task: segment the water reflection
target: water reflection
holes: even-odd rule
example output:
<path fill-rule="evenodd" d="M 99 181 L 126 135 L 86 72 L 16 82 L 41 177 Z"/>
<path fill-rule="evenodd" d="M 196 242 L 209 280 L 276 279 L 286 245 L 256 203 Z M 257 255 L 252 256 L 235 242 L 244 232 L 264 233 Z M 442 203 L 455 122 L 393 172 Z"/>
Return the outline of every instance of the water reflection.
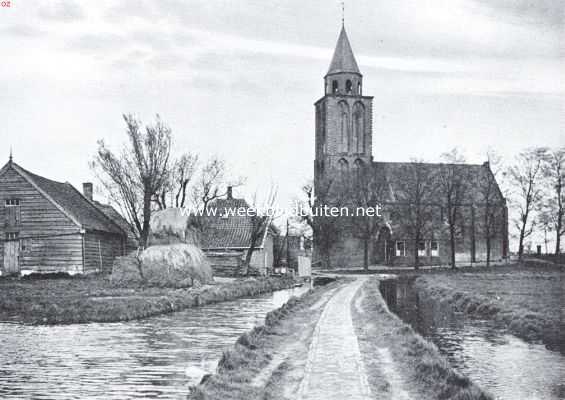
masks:
<path fill-rule="evenodd" d="M 124 323 L 53 326 L 26 326 L 15 324 L 0 323 L 0 399 L 32 399 L 134 399 L 141 398 L 186 399 L 188 385 L 197 383 L 205 373 L 213 372 L 224 349 L 232 345 L 237 337 L 254 326 L 263 322 L 266 313 L 282 305 L 293 295 L 299 295 L 310 289 L 306 286 L 277 292 L 250 299 L 240 299 L 235 301 L 220 303 L 144 320 Z"/>
<path fill-rule="evenodd" d="M 418 297 L 409 281 L 396 282 L 391 280 L 381 285 L 381 290 L 391 309 L 423 335 L 434 342 L 450 362 L 453 367 L 501 400 L 550 400 L 565 399 L 565 357 L 559 353 L 550 351 L 540 344 L 529 344 L 497 327 L 492 322 L 465 318 L 452 312 L 445 306 L 426 298 Z"/>

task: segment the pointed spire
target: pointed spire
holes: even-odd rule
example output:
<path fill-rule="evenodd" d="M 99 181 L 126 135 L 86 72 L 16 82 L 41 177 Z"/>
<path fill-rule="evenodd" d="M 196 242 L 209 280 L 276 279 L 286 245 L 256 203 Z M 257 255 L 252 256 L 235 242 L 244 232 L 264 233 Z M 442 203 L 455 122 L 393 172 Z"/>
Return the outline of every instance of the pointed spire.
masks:
<path fill-rule="evenodd" d="M 343 25 L 341 30 L 327 75 L 344 72 L 361 74 L 355 58 L 344 27 Z"/>

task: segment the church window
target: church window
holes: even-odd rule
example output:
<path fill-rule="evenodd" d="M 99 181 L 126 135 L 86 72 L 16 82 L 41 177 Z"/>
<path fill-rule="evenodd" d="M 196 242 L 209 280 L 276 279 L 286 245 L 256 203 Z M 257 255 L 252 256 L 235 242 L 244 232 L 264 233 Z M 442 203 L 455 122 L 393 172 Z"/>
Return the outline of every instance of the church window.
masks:
<path fill-rule="evenodd" d="M 357 153 L 363 153 L 365 148 L 364 137 L 364 106 L 360 103 L 356 103 L 354 107 L 353 116 L 353 150 Z"/>
<path fill-rule="evenodd" d="M 339 174 L 341 179 L 346 179 L 347 175 L 348 175 L 349 165 L 348 161 L 347 160 L 342 158 L 338 162 L 338 166 Z"/>
<path fill-rule="evenodd" d="M 358 95 L 362 95 L 362 87 L 360 82 L 358 82 L 357 87 L 357 93 Z"/>
<path fill-rule="evenodd" d="M 421 256 L 426 256 L 426 242 L 422 240 L 421 239 L 418 243 L 418 255 Z"/>
<path fill-rule="evenodd" d="M 359 179 L 362 177 L 361 173 L 362 173 L 364 165 L 364 162 L 360 159 L 356 159 L 354 163 L 354 171 L 355 169 L 356 178 Z"/>
<path fill-rule="evenodd" d="M 346 83 L 346 93 L 348 94 L 352 94 L 352 84 L 351 80 L 347 80 Z"/>
<path fill-rule="evenodd" d="M 406 254 L 405 241 L 396 241 L 396 256 L 398 257 L 402 257 L 406 256 Z"/>
<path fill-rule="evenodd" d="M 336 94 L 337 92 L 338 94 L 338 82 L 337 80 L 333 80 L 332 83 L 332 93 Z"/>
<path fill-rule="evenodd" d="M 340 147 L 339 151 L 344 152 L 348 152 L 349 150 L 349 107 L 346 102 L 343 101 L 339 103 L 340 111 Z"/>
<path fill-rule="evenodd" d="M 360 169 L 364 167 L 364 162 L 360 159 L 356 159 L 354 163 L 354 164 L 356 168 Z"/>
<path fill-rule="evenodd" d="M 430 242 L 430 250 L 431 254 L 429 254 L 433 257 L 435 257 L 439 256 L 439 246 L 437 241 L 434 240 Z"/>

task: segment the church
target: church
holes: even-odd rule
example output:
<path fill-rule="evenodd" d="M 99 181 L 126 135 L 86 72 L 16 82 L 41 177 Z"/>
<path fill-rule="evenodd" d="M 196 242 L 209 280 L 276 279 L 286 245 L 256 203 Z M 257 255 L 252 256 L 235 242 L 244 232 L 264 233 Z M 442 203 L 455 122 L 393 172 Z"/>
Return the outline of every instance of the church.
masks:
<path fill-rule="evenodd" d="M 408 162 L 381 162 L 373 160 L 372 151 L 373 136 L 372 97 L 364 94 L 362 74 L 357 63 L 344 26 L 342 26 L 329 69 L 324 78 L 324 95 L 315 104 L 315 142 L 314 187 L 317 206 L 345 207 L 353 212 L 349 215 L 314 217 L 315 263 L 319 263 L 325 268 L 342 268 L 375 265 L 457 265 L 481 262 L 501 261 L 508 256 L 508 215 L 506 202 L 488 162 L 481 164 L 466 164 L 455 160 L 444 163 Z M 381 205 L 383 212 L 380 217 L 354 214 L 355 208 Z"/>

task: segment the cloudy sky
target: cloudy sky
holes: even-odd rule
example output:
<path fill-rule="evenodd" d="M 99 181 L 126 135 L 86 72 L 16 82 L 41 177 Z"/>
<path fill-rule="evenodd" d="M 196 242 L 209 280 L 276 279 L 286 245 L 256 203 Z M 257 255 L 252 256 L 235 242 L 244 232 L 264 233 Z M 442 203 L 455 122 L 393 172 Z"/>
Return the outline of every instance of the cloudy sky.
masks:
<path fill-rule="evenodd" d="M 96 141 L 103 138 L 115 148 L 125 140 L 122 113 L 134 113 L 147 122 L 158 112 L 172 128 L 175 136 L 175 151 L 195 151 L 204 159 L 216 153 L 227 160 L 234 175 L 248 176 L 247 194 L 273 182 L 278 184 L 282 206 L 298 192 L 302 182 L 312 175 L 314 147 L 314 102 L 323 94 L 323 81 L 340 28 L 341 8 L 338 0 L 237 0 L 127 0 L 121 1 L 35 0 L 11 0 L 11 8 L 0 8 L 0 157 L 7 161 L 10 145 L 14 150 L 14 160 L 27 169 L 53 179 L 79 184 L 94 179 L 88 165 L 96 149 Z M 400 0 L 396 1 L 352 0 L 346 2 L 346 28 L 364 78 L 364 94 L 374 95 L 374 158 L 383 161 L 403 161 L 415 157 L 436 161 L 441 153 L 459 145 L 471 162 L 482 162 L 489 146 L 508 158 L 526 146 L 541 145 L 555 146 L 565 144 L 565 3 L 561 0 Z"/>

